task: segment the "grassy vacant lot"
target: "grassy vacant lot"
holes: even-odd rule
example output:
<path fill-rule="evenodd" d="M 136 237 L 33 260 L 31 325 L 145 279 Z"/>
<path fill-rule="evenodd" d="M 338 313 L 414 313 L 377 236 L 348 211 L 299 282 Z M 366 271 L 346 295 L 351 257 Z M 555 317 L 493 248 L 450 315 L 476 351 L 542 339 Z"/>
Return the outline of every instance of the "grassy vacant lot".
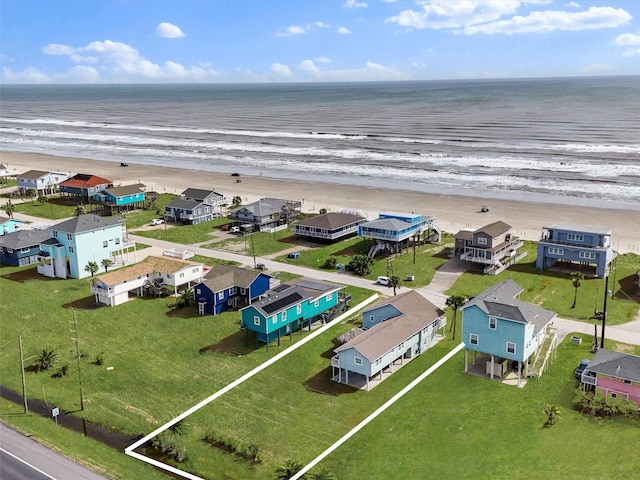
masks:
<path fill-rule="evenodd" d="M 535 269 L 536 249 L 536 242 L 526 242 L 527 256 L 520 262 L 497 276 L 490 276 L 479 273 L 468 272 L 462 275 L 446 294 L 472 296 L 480 293 L 490 286 L 500 281 L 511 279 L 520 285 L 524 290 L 519 297 L 523 300 L 534 303 L 557 313 L 561 317 L 583 320 L 591 319 L 595 310 L 603 310 L 605 280 L 591 277 L 582 281 L 577 293 L 576 307 L 572 308 L 575 291 L 570 278 L 570 272 L 542 271 Z M 607 325 L 615 325 L 625 323 L 634 319 L 640 307 L 636 293 L 638 287 L 635 283 L 640 266 L 640 256 L 630 253 L 618 257 L 615 262 L 615 269 L 610 273 L 608 289 L 612 291 L 614 297 L 609 297 L 607 305 Z"/>
<path fill-rule="evenodd" d="M 196 225 L 181 225 L 169 224 L 165 226 L 160 226 L 150 230 L 141 230 L 133 232 L 137 235 L 186 245 L 211 241 L 214 234 L 218 231 L 221 225 L 228 223 L 227 218 L 221 217 Z M 147 224 L 149 220 L 135 226 L 142 226 Z M 134 214 L 128 214 L 127 219 L 131 218 Z"/>

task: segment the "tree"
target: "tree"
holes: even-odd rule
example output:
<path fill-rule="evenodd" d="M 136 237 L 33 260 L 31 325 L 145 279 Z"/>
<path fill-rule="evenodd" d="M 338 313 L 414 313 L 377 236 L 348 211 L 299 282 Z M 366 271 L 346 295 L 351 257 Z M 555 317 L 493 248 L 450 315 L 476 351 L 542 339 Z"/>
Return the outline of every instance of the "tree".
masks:
<path fill-rule="evenodd" d="M 401 277 L 395 276 L 397 275 L 393 275 L 389 277 L 389 286 L 393 287 L 393 291 L 394 297 L 396 294 L 396 289 L 401 287 L 402 286 L 402 282 L 400 278 Z"/>
<path fill-rule="evenodd" d="M 322 215 L 326 214 L 327 212 L 327 208 L 322 208 L 319 210 L 319 214 Z"/>
<path fill-rule="evenodd" d="M 453 335 L 452 339 L 455 340 L 456 329 L 457 317 L 457 313 L 458 309 L 462 307 L 465 302 L 465 297 L 457 295 L 453 295 L 448 297 L 446 301 L 446 306 L 452 308 L 453 312 L 453 319 L 452 324 L 450 327 L 450 332 L 453 328 Z"/>
<path fill-rule="evenodd" d="M 570 275 L 574 289 L 574 299 L 571 308 L 575 308 L 577 299 L 577 293 L 578 289 L 581 285 L 581 281 L 584 280 L 584 275 L 583 273 L 578 271 L 574 271 Z"/>
<path fill-rule="evenodd" d="M 286 480 L 290 479 L 303 468 L 302 464 L 296 460 L 291 459 L 287 459 L 282 466 L 278 467 L 276 471 L 277 477 L 278 480 Z M 303 475 L 301 479 L 307 478 Z"/>
<path fill-rule="evenodd" d="M 310 475 L 311 480 L 336 480 L 337 478 L 334 473 L 331 472 L 323 468 L 320 468 L 320 469 Z"/>
<path fill-rule="evenodd" d="M 37 356 L 35 362 L 35 367 L 37 372 L 45 371 L 52 367 L 56 363 L 58 355 L 52 350 L 48 350 L 44 349 Z"/>
<path fill-rule="evenodd" d="M 353 270 L 356 274 L 363 277 L 371 273 L 371 268 L 374 262 L 373 259 L 366 255 L 357 255 L 352 259 Z"/>
<path fill-rule="evenodd" d="M 36 196 L 36 192 L 34 189 L 30 188 L 25 191 L 25 195 L 30 199 L 31 203 Z"/>
<path fill-rule="evenodd" d="M 98 263 L 94 261 L 90 261 L 85 267 L 85 271 L 86 271 L 90 273 L 93 279 L 94 275 L 99 269 Z"/>
<path fill-rule="evenodd" d="M 545 427 L 549 427 L 555 424 L 560 418 L 560 411 L 557 405 L 549 404 L 544 407 L 544 411 L 546 418 Z"/>
<path fill-rule="evenodd" d="M 232 208 L 236 208 L 240 206 L 242 203 L 242 198 L 239 196 L 234 196 L 232 200 Z"/>
<path fill-rule="evenodd" d="M 101 261 L 101 264 L 105 271 L 105 273 L 108 272 L 108 268 L 113 265 L 113 261 L 110 259 L 106 258 Z"/>
<path fill-rule="evenodd" d="M 10 199 L 3 207 L 3 209 L 8 216 L 9 218 L 13 218 L 13 214 L 15 211 L 15 207 L 12 203 Z"/>
<path fill-rule="evenodd" d="M 78 205 L 74 212 L 73 216 L 76 217 L 78 217 L 86 213 L 86 209 L 85 208 L 83 205 Z"/>
<path fill-rule="evenodd" d="M 176 301 L 176 307 L 178 308 L 182 308 L 190 305 L 193 298 L 193 291 L 192 287 L 187 289 L 183 290 L 178 297 Z"/>

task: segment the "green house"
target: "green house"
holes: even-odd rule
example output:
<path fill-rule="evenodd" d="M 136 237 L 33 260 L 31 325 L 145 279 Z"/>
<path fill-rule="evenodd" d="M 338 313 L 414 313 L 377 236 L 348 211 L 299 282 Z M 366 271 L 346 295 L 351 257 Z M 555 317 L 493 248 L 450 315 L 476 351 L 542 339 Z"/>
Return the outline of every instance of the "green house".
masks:
<path fill-rule="evenodd" d="M 339 305 L 339 290 L 343 287 L 332 284 L 304 278 L 300 278 L 281 284 L 274 288 L 269 290 L 258 300 L 240 310 L 242 327 L 246 333 L 248 343 L 250 332 L 255 332 L 255 342 L 257 347 L 259 342 L 265 343 L 268 349 L 269 343 L 276 339 L 280 346 L 280 338 L 284 335 L 291 335 L 293 331 L 313 323 L 318 320 L 323 321 L 329 317 L 330 311 Z"/>

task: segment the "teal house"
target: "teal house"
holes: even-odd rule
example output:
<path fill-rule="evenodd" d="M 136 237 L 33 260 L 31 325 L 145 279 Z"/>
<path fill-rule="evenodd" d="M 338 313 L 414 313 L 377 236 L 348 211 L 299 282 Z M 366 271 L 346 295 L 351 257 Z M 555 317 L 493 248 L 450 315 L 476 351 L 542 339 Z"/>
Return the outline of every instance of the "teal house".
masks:
<path fill-rule="evenodd" d="M 291 336 L 293 331 L 319 320 L 323 321 L 331 316 L 331 310 L 339 306 L 339 290 L 343 287 L 332 284 L 304 278 L 299 278 L 281 284 L 267 291 L 260 299 L 241 309 L 241 328 L 245 330 L 248 344 L 250 332 L 254 332 L 256 348 L 260 342 L 267 344 L 267 350 L 270 342 L 277 340 L 279 346 L 281 337 L 285 335 Z"/>
<path fill-rule="evenodd" d="M 145 185 L 141 184 L 134 184 L 125 186 L 109 187 L 97 193 L 92 196 L 93 201 L 98 203 L 104 208 L 106 215 L 113 215 L 114 213 L 142 207 L 145 200 Z"/>

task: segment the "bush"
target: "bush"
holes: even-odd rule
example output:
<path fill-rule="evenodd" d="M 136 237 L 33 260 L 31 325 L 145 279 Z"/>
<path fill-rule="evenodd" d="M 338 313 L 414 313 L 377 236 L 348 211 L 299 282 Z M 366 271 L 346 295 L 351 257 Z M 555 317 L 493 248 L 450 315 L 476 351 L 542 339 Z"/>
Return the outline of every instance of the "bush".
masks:
<path fill-rule="evenodd" d="M 333 256 L 327 258 L 323 266 L 323 268 L 327 269 L 331 269 L 331 270 L 335 269 L 337 262 L 337 258 Z"/>
<path fill-rule="evenodd" d="M 631 401 L 621 397 L 614 398 L 605 396 L 601 391 L 589 392 L 582 391 L 582 388 L 577 388 L 574 401 L 577 410 L 588 415 L 600 417 L 625 416 L 640 416 L 637 405 Z"/>

